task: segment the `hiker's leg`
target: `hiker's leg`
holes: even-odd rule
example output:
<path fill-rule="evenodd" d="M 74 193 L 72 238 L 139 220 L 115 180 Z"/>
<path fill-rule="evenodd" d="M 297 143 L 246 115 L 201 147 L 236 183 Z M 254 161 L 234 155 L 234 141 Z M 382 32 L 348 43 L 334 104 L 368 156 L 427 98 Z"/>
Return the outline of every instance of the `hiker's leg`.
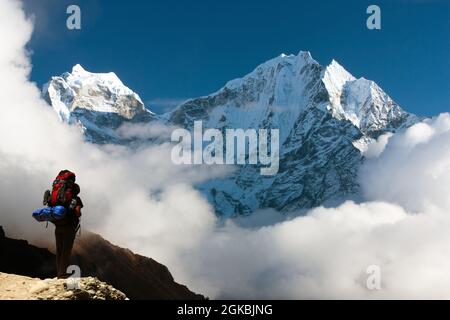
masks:
<path fill-rule="evenodd" d="M 63 244 L 61 254 L 60 266 L 61 270 L 61 275 L 65 277 L 67 277 L 67 270 L 68 266 L 69 266 L 71 253 L 73 246 L 75 238 L 75 229 L 72 225 L 67 225 L 64 229 L 63 240 Z"/>
<path fill-rule="evenodd" d="M 63 273 L 61 267 L 61 261 L 63 246 L 63 234 L 61 228 L 57 226 L 55 229 L 56 252 L 56 267 L 57 277 L 61 277 Z"/>

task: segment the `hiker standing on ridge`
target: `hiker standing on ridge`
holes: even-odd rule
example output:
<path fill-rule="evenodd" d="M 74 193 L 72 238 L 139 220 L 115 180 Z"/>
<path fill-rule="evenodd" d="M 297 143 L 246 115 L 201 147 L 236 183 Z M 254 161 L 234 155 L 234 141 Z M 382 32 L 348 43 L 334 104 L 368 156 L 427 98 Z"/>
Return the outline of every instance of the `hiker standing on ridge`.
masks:
<path fill-rule="evenodd" d="M 68 170 L 63 170 L 58 175 L 54 181 L 52 191 L 46 191 L 44 198 L 44 203 L 46 202 L 50 207 L 61 206 L 67 208 L 67 213 L 62 220 L 54 221 L 55 227 L 56 253 L 56 260 L 57 278 L 66 278 L 71 275 L 66 273 L 69 265 L 70 258 L 76 234 L 79 228 L 81 214 L 81 210 L 83 207 L 83 203 L 79 197 L 80 189 L 79 185 L 75 183 L 76 175 L 72 172 Z"/>

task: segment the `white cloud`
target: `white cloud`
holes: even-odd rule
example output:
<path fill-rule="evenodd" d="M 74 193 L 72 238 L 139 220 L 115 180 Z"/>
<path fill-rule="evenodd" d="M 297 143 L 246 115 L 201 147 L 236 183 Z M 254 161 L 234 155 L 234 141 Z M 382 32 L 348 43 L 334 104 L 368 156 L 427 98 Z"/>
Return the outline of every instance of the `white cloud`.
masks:
<path fill-rule="evenodd" d="M 171 134 L 175 128 L 165 125 L 159 122 L 148 124 L 138 124 L 126 123 L 119 127 L 117 130 L 118 135 L 122 138 L 129 139 L 152 139 L 160 141 L 170 141 Z"/>
<path fill-rule="evenodd" d="M 0 56 L 0 223 L 10 235 L 35 241 L 51 240 L 53 235 L 31 218 L 31 212 L 41 201 L 42 193 L 58 170 L 65 168 L 74 170 L 78 175 L 86 208 L 83 219 L 84 226 L 100 233 L 112 241 L 165 263 L 175 275 L 176 280 L 187 284 L 190 288 L 213 297 L 258 298 L 450 298 L 450 196 L 450 115 L 444 114 L 432 120 L 428 120 L 390 138 L 364 166 L 361 172 L 361 184 L 368 202 L 359 204 L 347 202 L 336 208 L 317 208 L 307 214 L 279 222 L 278 213 L 266 210 L 260 218 L 244 221 L 228 221 L 222 226 L 203 197 L 193 188 L 194 184 L 210 177 L 225 174 L 220 169 L 208 167 L 184 167 L 170 165 L 170 146 L 165 144 L 131 152 L 125 148 L 109 146 L 102 148 L 85 143 L 77 129 L 63 125 L 40 98 L 38 89 L 27 80 L 30 67 L 24 47 L 31 35 L 32 25 L 25 19 L 18 1 L 0 0 L 0 36 L 3 40 Z M 372 291 L 365 288 L 368 265 L 380 265 L 382 290 Z"/>
<path fill-rule="evenodd" d="M 384 150 L 379 157 L 370 161 L 362 168 L 361 181 L 365 195 L 367 200 L 382 200 L 400 204 L 405 208 L 414 212 L 424 210 L 428 205 L 433 204 L 444 210 L 450 209 L 449 185 L 450 179 L 450 114 L 442 114 L 437 117 L 412 126 L 403 134 L 398 134 L 392 137 Z"/>
<path fill-rule="evenodd" d="M 365 158 L 370 159 L 378 157 L 384 150 L 389 140 L 389 138 L 394 134 L 390 133 L 385 133 L 377 138 L 376 140 L 369 144 L 365 150 L 362 150 L 362 154 L 363 154 Z"/>

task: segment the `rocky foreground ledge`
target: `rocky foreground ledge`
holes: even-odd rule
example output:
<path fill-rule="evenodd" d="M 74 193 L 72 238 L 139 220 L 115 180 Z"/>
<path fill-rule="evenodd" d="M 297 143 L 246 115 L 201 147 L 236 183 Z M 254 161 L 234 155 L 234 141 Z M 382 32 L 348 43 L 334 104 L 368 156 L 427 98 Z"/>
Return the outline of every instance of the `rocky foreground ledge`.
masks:
<path fill-rule="evenodd" d="M 72 283 L 67 280 L 55 278 L 42 280 L 37 278 L 33 278 L 5 273 L 0 273 L 0 300 L 127 300 L 125 294 L 109 285 L 95 278 L 91 277 L 80 278 L 78 283 L 78 288 L 74 289 L 70 289 Z"/>

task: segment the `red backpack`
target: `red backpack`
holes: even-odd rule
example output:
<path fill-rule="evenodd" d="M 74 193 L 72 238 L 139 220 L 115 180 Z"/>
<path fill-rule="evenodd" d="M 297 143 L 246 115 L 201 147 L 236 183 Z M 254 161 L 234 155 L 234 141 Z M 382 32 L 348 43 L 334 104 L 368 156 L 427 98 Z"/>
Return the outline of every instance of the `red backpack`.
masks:
<path fill-rule="evenodd" d="M 68 170 L 62 170 L 58 175 L 54 181 L 53 186 L 48 203 L 49 206 L 63 206 L 69 208 L 72 202 L 80 192 L 79 186 L 75 183 L 76 175 L 72 172 Z"/>

